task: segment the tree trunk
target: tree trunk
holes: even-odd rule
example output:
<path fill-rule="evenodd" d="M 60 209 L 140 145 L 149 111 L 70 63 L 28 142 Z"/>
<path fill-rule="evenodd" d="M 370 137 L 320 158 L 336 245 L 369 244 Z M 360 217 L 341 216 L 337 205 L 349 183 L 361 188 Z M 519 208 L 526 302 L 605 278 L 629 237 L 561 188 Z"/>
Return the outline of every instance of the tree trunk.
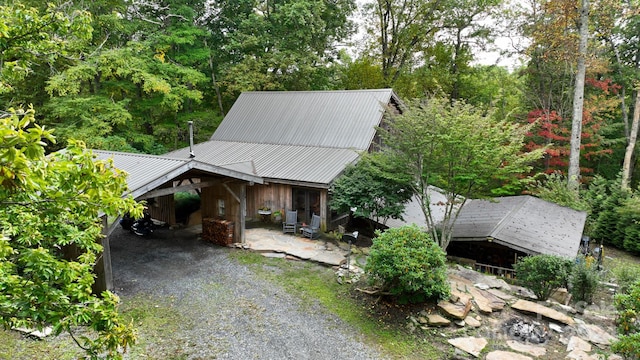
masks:
<path fill-rule="evenodd" d="M 636 92 L 636 96 L 633 116 L 631 129 L 626 150 L 623 164 L 622 185 L 622 189 L 629 189 L 629 184 L 632 172 L 632 162 L 638 131 L 640 119 L 640 88 Z"/>
<path fill-rule="evenodd" d="M 213 64 L 213 59 L 211 53 L 209 52 L 209 57 L 208 61 L 211 73 L 212 82 L 214 87 L 219 108 L 222 116 L 224 117 L 225 115 L 220 90 L 216 80 L 214 67 Z M 209 50 L 208 45 L 206 39 L 204 39 L 204 46 Z"/>
<path fill-rule="evenodd" d="M 582 0 L 582 4 L 580 13 L 579 51 L 577 65 L 577 70 L 575 82 L 573 105 L 572 130 L 570 145 L 570 154 L 568 174 L 568 188 L 577 190 L 579 186 L 580 168 L 579 162 L 580 158 L 581 135 L 583 114 L 584 92 L 586 64 L 588 29 L 589 0 Z"/>

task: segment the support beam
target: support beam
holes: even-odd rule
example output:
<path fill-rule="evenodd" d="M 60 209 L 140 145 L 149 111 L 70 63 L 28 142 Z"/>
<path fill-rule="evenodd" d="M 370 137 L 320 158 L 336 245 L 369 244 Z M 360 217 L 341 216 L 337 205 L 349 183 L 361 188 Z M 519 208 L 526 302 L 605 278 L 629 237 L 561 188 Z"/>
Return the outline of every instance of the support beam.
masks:
<path fill-rule="evenodd" d="M 178 192 L 183 192 L 200 188 L 213 186 L 218 184 L 222 181 L 217 180 L 215 181 L 209 181 L 178 186 L 176 187 L 165 188 L 151 191 L 137 198 L 137 200 L 141 200 L 151 198 L 174 194 Z"/>

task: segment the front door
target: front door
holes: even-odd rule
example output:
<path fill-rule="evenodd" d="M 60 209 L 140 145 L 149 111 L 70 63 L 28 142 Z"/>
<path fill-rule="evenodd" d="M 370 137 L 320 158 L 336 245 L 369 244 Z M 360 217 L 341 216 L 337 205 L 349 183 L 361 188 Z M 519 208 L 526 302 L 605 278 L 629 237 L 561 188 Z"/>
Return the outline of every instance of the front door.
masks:
<path fill-rule="evenodd" d="M 302 188 L 293 188 L 293 209 L 298 211 L 298 221 L 301 222 L 309 223 L 313 214 L 320 215 L 320 191 Z"/>

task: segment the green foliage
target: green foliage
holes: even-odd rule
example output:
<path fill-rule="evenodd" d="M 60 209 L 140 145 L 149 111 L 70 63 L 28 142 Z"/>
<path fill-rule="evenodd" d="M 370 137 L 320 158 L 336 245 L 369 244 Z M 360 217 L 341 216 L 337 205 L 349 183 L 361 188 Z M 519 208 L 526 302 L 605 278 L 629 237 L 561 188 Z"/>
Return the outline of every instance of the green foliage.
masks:
<path fill-rule="evenodd" d="M 636 359 L 640 357 L 640 322 L 637 320 L 640 312 L 640 281 L 636 281 L 631 287 L 628 293 L 617 294 L 614 298 L 614 304 L 617 310 L 618 317 L 617 322 L 619 338 L 612 346 L 613 351 L 622 355 L 628 359 Z"/>
<path fill-rule="evenodd" d="M 142 209 L 133 199 L 120 197 L 126 190 L 126 174 L 114 169 L 109 161 L 96 161 L 81 142 L 71 141 L 64 150 L 45 157 L 44 141 L 55 142 L 50 132 L 33 123 L 35 112 L 31 109 L 25 112 L 9 110 L 8 116 L 0 117 L 0 250 L 0 324 L 7 328 L 18 327 L 37 328 L 52 325 L 56 336 L 65 330 L 73 336 L 76 326 L 89 326 L 95 336 L 83 336 L 75 339 L 90 357 L 106 356 L 112 358 L 121 358 L 120 349 L 124 350 L 136 340 L 134 330 L 120 318 L 117 311 L 119 298 L 110 292 L 94 295 L 91 291 L 95 281 L 93 270 L 102 249 L 100 243 L 102 226 L 98 216 L 102 213 L 110 216 L 128 212 L 140 216 Z"/>
<path fill-rule="evenodd" d="M 402 301 L 420 302 L 432 298 L 446 298 L 449 294 L 449 287 L 446 274 L 446 256 L 440 247 L 430 238 L 429 234 L 421 230 L 416 225 L 390 229 L 383 232 L 377 231 L 377 237 L 373 239 L 373 243 L 367 262 L 365 270 L 371 277 L 371 282 L 381 282 L 383 289 L 398 297 Z"/>
<path fill-rule="evenodd" d="M 581 198 L 579 193 L 568 188 L 566 179 L 561 173 L 554 173 L 552 174 L 545 174 L 543 180 L 538 180 L 528 186 L 528 189 L 531 193 L 544 200 L 555 203 L 559 205 L 582 211 L 589 211 L 589 204 Z"/>
<path fill-rule="evenodd" d="M 332 188 L 331 208 L 340 212 L 347 212 L 353 207 L 357 208 L 353 215 L 367 219 L 371 218 L 383 224 L 390 218 L 400 218 L 404 210 L 404 206 L 411 198 L 412 193 L 408 189 L 407 181 L 391 174 L 386 168 L 389 167 L 383 162 L 386 159 L 375 154 L 364 155 L 356 165 L 348 167 L 340 178 L 335 181 Z"/>
<path fill-rule="evenodd" d="M 478 108 L 460 101 L 452 103 L 443 97 L 408 101 L 401 115 L 388 113 L 388 129 L 381 128 L 380 133 L 384 143 L 383 154 L 389 158 L 388 163 L 395 165 L 393 173 L 398 177 L 411 178 L 411 191 L 420 201 L 427 225 L 433 233 L 433 237 L 443 249 L 447 247 L 451 237 L 453 225 L 462 199 L 486 197 L 503 189 L 517 187 L 521 181 L 517 175 L 530 170 L 529 163 L 543 155 L 541 150 L 528 153 L 522 153 L 524 135 L 528 129 L 494 117 L 491 109 Z M 437 238 L 435 222 L 430 211 L 430 190 L 434 186 L 443 190 L 446 197 L 445 216 L 441 224 L 442 234 Z"/>
<path fill-rule="evenodd" d="M 614 276 L 619 287 L 619 293 L 625 294 L 629 293 L 634 283 L 640 279 L 640 265 L 632 264 L 628 263 L 618 262 L 612 266 L 611 270 Z"/>
<path fill-rule="evenodd" d="M 600 277 L 597 268 L 595 264 L 588 264 L 583 261 L 574 264 L 569 279 L 569 288 L 574 301 L 584 301 L 590 303 L 593 301 L 593 297 L 598 288 Z"/>
<path fill-rule="evenodd" d="M 573 265 L 572 261 L 558 256 L 542 254 L 543 255 L 528 256 L 520 259 L 515 265 L 516 277 L 519 283 L 533 291 L 539 300 L 547 300 L 550 295 L 556 288 L 565 286 L 568 282 L 569 276 Z"/>

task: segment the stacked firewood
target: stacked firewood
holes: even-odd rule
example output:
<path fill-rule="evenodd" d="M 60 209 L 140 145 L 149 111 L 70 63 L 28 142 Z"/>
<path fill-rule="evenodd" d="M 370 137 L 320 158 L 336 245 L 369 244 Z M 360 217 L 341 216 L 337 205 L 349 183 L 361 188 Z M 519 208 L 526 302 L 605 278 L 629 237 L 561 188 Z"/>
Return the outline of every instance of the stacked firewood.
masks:
<path fill-rule="evenodd" d="M 230 245 L 233 241 L 234 228 L 234 224 L 232 221 L 221 219 L 207 218 L 202 219 L 202 239 L 213 243 L 218 245 L 225 246 Z"/>

